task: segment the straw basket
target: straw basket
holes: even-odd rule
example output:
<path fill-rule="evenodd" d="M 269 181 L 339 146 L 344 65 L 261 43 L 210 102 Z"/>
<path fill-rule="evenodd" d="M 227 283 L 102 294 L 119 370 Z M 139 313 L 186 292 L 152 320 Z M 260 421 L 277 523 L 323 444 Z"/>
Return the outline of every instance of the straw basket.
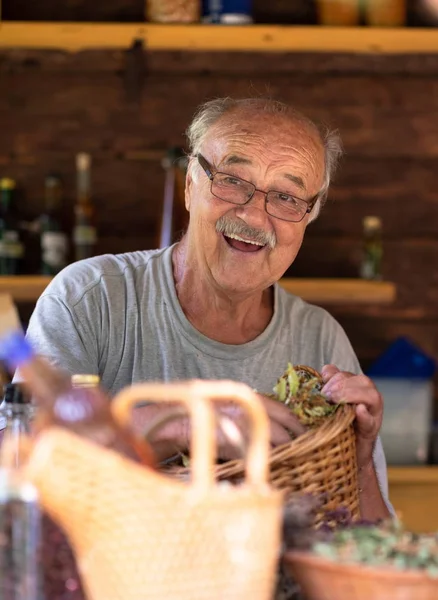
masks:
<path fill-rule="evenodd" d="M 342 507 L 346 508 L 354 519 L 360 516 L 356 457 L 355 436 L 353 425 L 355 415 L 354 406 L 343 405 L 319 427 L 310 430 L 288 443 L 271 449 L 269 456 L 269 479 L 273 486 L 289 494 L 298 493 L 310 494 L 322 497 L 322 506 L 316 518 L 317 526 L 325 519 L 327 513 Z M 244 477 L 244 459 L 237 459 L 216 466 L 216 478 L 236 483 Z M 190 469 L 179 467 L 166 468 L 168 473 L 186 480 L 190 474 Z M 294 368 L 322 380 L 320 374 L 310 367 L 299 365 Z"/>
<path fill-rule="evenodd" d="M 281 541 L 281 521 L 283 494 L 268 485 L 269 426 L 264 410 L 256 395 L 245 385 L 228 382 L 194 382 L 182 384 L 154 384 L 136 385 L 121 392 L 113 401 L 114 416 L 125 425 L 129 422 L 131 408 L 146 398 L 153 401 L 184 402 L 195 425 L 192 443 L 193 478 L 190 484 L 174 480 L 55 426 L 43 432 L 31 448 L 26 466 L 26 474 L 39 490 L 42 506 L 65 530 L 75 553 L 88 600 L 243 600 L 269 600 L 273 593 Z M 242 485 L 238 487 L 215 483 L 213 467 L 215 456 L 214 430 L 215 418 L 210 402 L 224 398 L 234 401 L 244 408 L 250 417 L 252 437 L 248 446 L 245 477 Z"/>

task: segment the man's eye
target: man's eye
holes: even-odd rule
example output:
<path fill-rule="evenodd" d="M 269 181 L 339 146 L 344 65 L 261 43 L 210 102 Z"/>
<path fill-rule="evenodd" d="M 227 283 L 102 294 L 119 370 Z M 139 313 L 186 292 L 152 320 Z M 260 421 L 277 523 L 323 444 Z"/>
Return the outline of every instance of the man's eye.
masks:
<path fill-rule="evenodd" d="M 277 193 L 277 200 L 294 205 L 298 204 L 297 203 L 296 199 L 292 196 L 287 194 L 281 193 Z"/>
<path fill-rule="evenodd" d="M 230 176 L 228 176 L 224 178 L 223 182 L 227 184 L 228 185 L 238 186 L 242 184 L 242 182 L 240 179 Z"/>

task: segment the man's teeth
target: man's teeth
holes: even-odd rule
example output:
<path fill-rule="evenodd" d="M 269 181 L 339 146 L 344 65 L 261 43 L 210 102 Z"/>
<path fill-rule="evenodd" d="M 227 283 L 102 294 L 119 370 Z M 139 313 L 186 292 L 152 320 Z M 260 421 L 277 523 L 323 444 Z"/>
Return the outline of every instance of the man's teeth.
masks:
<path fill-rule="evenodd" d="M 252 240 L 245 239 L 235 234 L 226 234 L 226 237 L 249 244 L 251 244 L 259 246 L 263 246 L 266 245 Z"/>

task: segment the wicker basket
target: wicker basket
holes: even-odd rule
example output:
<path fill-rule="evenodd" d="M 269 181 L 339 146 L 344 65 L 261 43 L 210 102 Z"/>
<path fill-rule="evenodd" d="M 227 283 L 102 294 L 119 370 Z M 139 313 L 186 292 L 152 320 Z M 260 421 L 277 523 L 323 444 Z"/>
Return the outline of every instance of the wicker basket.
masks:
<path fill-rule="evenodd" d="M 438 596 L 438 580 L 429 577 L 426 573 L 412 570 L 408 571 L 401 571 L 383 567 L 379 568 L 356 564 L 341 564 L 307 553 L 294 551 L 286 553 L 284 560 L 287 569 L 302 589 L 307 600 L 436 600 Z"/>
<path fill-rule="evenodd" d="M 271 449 L 269 456 L 269 478 L 273 486 L 289 494 L 296 493 L 310 494 L 322 497 L 322 505 L 316 519 L 317 526 L 325 519 L 328 512 L 344 507 L 349 511 L 353 519 L 360 517 L 356 456 L 355 435 L 353 425 L 355 411 L 353 406 L 345 405 L 339 407 L 334 416 L 329 418 L 319 427 L 308 431 L 291 442 Z M 237 459 L 216 466 L 216 479 L 237 482 L 244 477 L 244 459 Z M 190 469 L 182 467 L 166 467 L 165 472 L 184 480 L 190 478 Z M 310 367 L 299 365 L 294 368 L 322 380 L 321 375 Z"/>
<path fill-rule="evenodd" d="M 53 427 L 45 431 L 30 448 L 26 468 L 27 477 L 37 486 L 44 509 L 66 531 L 75 553 L 86 593 L 89 600 L 225 600 L 268 600 L 272 597 L 281 542 L 281 523 L 283 495 L 268 484 L 269 423 L 259 399 L 246 385 L 229 382 L 195 382 L 183 384 L 140 384 L 121 392 L 113 401 L 114 414 L 122 424 L 129 423 L 131 407 L 146 398 L 151 401 L 184 402 L 195 424 L 192 442 L 193 480 L 190 484 L 171 479 L 62 429 Z M 252 425 L 252 438 L 248 446 L 245 481 L 242 486 L 216 485 L 212 466 L 215 459 L 214 414 L 209 400 L 224 399 L 235 401 L 247 411 Z"/>

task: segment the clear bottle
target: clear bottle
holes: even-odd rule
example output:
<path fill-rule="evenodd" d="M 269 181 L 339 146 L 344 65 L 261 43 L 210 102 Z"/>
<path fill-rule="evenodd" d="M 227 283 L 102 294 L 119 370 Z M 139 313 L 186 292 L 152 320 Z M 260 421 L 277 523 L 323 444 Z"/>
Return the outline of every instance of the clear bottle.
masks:
<path fill-rule="evenodd" d="M 136 461 L 149 466 L 156 466 L 155 455 L 150 445 L 144 440 L 137 437 L 127 429 L 121 427 L 112 416 L 109 398 L 100 386 L 90 387 L 77 387 L 72 385 L 71 378 L 62 371 L 55 368 L 45 359 L 35 354 L 22 332 L 14 331 L 0 339 L 0 356 L 12 372 L 19 368 L 20 376 L 23 380 L 22 384 L 35 399 L 37 404 L 37 413 L 34 425 L 35 432 L 54 424 L 70 430 L 101 445 L 112 449 Z"/>
<path fill-rule="evenodd" d="M 41 596 L 40 560 L 41 526 L 41 517 L 36 488 L 24 478 L 20 468 L 23 463 L 20 443 L 24 436 L 28 437 L 30 433 L 31 405 L 29 398 L 20 385 L 8 384 L 5 388 L 3 409 L 7 420 L 3 443 L 7 441 L 7 458 L 3 444 L 0 454 L 0 529 L 2 540 L 0 544 L 0 599 L 5 600 L 38 600 Z"/>
<path fill-rule="evenodd" d="M 44 275 L 55 275 L 66 266 L 68 246 L 67 235 L 63 229 L 61 213 L 62 203 L 62 188 L 60 179 L 55 176 L 51 175 L 46 177 L 45 182 L 45 209 L 39 220 L 40 221 L 41 243 L 41 273 Z"/>
<path fill-rule="evenodd" d="M 73 232 L 73 238 L 76 261 L 92 257 L 95 253 L 95 249 L 97 241 L 97 232 L 95 222 L 96 213 L 91 194 L 91 156 L 86 153 L 79 153 L 76 157 L 77 187 L 77 196 L 74 210 L 75 220 Z"/>
<path fill-rule="evenodd" d="M 375 216 L 368 216 L 363 219 L 363 253 L 360 270 L 360 275 L 363 279 L 374 280 L 378 280 L 382 279 L 382 263 L 383 255 L 382 232 L 382 223 L 380 218 Z"/>

